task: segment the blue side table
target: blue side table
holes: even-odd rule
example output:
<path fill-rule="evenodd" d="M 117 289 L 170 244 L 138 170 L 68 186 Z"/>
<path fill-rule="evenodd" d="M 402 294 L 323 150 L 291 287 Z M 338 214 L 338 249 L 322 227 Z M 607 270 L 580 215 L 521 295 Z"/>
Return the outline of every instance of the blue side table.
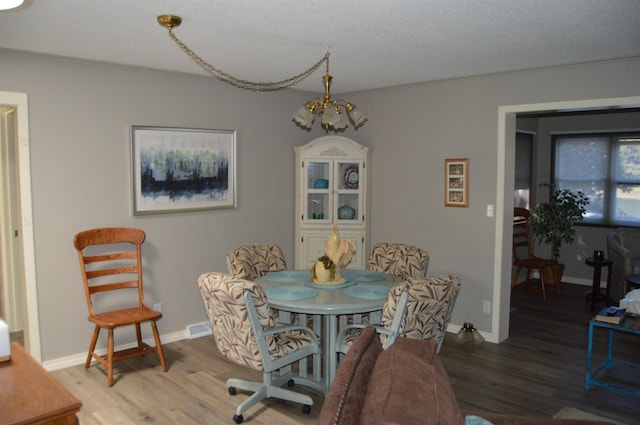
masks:
<path fill-rule="evenodd" d="M 623 332 L 633 334 L 640 335 L 640 318 L 636 318 L 626 317 L 620 324 L 616 325 L 600 322 L 594 318 L 589 322 L 588 340 L 587 359 L 585 385 L 585 389 L 589 390 L 592 385 L 640 397 L 640 389 L 632 389 L 615 385 L 600 380 L 596 380 L 596 376 L 604 370 L 611 370 L 613 366 L 617 366 L 640 370 L 640 365 L 632 364 L 613 360 L 613 340 L 615 332 Z M 592 373 L 592 359 L 594 328 L 601 328 L 607 330 L 608 334 L 607 355 L 605 362 L 598 366 L 596 370 Z"/>

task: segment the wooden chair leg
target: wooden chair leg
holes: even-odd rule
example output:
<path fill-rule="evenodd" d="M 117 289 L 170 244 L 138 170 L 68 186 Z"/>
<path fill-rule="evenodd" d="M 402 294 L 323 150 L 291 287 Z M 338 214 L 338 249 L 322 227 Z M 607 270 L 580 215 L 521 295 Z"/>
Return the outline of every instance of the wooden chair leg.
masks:
<path fill-rule="evenodd" d="M 561 278 L 558 277 L 555 272 L 552 274 L 554 278 L 554 282 L 558 295 L 561 295 Z M 552 271 L 554 270 L 552 266 Z"/>
<path fill-rule="evenodd" d="M 100 330 L 100 327 L 96 325 L 94 331 L 90 345 L 88 352 L 87 358 L 85 364 L 85 368 L 89 368 L 93 355 L 99 334 Z"/>
<path fill-rule="evenodd" d="M 135 325 L 136 333 L 138 347 L 141 351 L 143 348 L 143 343 L 141 331 L 141 327 L 140 323 L 136 323 Z"/>
<path fill-rule="evenodd" d="M 160 338 L 158 331 L 156 322 L 152 320 L 151 325 L 155 341 L 156 347 L 156 352 L 160 360 L 161 366 L 163 371 L 166 372 L 167 370 L 162 344 Z"/>
<path fill-rule="evenodd" d="M 114 352 L 114 332 L 113 328 L 108 328 L 108 341 L 107 364 L 107 371 L 108 385 L 110 388 L 113 384 L 113 374 Z"/>
<path fill-rule="evenodd" d="M 512 279 L 511 285 L 511 289 L 513 289 L 516 285 L 521 271 L 521 267 L 518 267 L 516 270 L 514 277 Z"/>
<path fill-rule="evenodd" d="M 547 303 L 546 302 L 546 296 L 545 283 L 543 269 L 542 267 L 538 269 L 538 270 L 540 281 L 542 294 L 543 298 L 543 302 Z"/>

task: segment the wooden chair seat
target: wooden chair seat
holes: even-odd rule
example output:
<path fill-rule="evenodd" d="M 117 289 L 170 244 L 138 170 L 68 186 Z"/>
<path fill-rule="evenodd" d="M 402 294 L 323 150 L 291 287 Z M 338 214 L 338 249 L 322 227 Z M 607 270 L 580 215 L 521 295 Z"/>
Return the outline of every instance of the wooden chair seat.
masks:
<path fill-rule="evenodd" d="M 135 307 L 100 313 L 88 317 L 89 321 L 94 323 L 102 328 L 114 328 L 120 326 L 130 325 L 141 322 L 152 321 L 156 321 L 162 318 L 162 313 L 151 309 L 147 307 L 139 308 Z"/>

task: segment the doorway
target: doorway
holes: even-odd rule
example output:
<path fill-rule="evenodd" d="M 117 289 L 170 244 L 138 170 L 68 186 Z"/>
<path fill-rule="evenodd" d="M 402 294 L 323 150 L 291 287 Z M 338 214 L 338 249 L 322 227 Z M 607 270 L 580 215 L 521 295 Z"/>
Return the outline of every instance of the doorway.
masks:
<path fill-rule="evenodd" d="M 37 289 L 35 269 L 35 254 L 31 196 L 30 152 L 29 144 L 28 102 L 26 93 L 0 92 L 0 161 L 2 165 L 2 172 L 0 176 L 0 196 L 2 200 L 2 219 L 0 219 L 0 254 L 1 262 L 0 301 L 3 314 L 6 318 L 11 332 L 22 331 L 25 348 L 37 361 L 41 361 L 41 352 L 38 316 Z"/>
<path fill-rule="evenodd" d="M 495 244 L 494 265 L 493 305 L 495 313 L 492 318 L 492 328 L 493 340 L 500 342 L 508 338 L 509 332 L 511 256 L 512 217 L 515 182 L 516 119 L 519 114 L 548 113 L 559 114 L 580 111 L 589 111 L 615 109 L 627 109 L 640 107 L 640 96 L 633 97 L 571 101 L 535 104 L 500 106 L 498 113 L 498 155 Z"/>
<path fill-rule="evenodd" d="M 0 190 L 2 201 L 2 214 L 0 218 L 0 256 L 2 263 L 0 277 L 0 315 L 7 324 L 14 340 L 14 334 L 24 334 L 24 309 L 22 268 L 22 259 L 19 235 L 21 231 L 19 224 L 19 185 L 17 179 L 17 141 L 16 137 L 17 129 L 17 110 L 16 106 L 0 105 L 0 161 L 1 165 L 0 182 Z M 17 340 L 24 345 L 23 336 Z"/>

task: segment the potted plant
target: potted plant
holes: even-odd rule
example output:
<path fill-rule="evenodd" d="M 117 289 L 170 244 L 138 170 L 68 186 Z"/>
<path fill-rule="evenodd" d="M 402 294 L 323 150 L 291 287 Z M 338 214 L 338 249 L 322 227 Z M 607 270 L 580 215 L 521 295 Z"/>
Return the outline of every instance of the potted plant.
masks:
<path fill-rule="evenodd" d="M 582 221 L 586 212 L 586 207 L 589 203 L 589 198 L 581 191 L 574 192 L 568 189 L 563 189 L 551 184 L 544 183 L 539 186 L 549 188 L 549 202 L 537 204 L 532 210 L 530 220 L 532 233 L 536 242 L 548 245 L 551 249 L 553 259 L 558 261 L 560 254 L 560 249 L 563 243 L 573 244 L 576 232 L 575 224 Z M 564 267 L 563 263 L 558 265 L 554 270 L 554 279 L 560 281 Z"/>

